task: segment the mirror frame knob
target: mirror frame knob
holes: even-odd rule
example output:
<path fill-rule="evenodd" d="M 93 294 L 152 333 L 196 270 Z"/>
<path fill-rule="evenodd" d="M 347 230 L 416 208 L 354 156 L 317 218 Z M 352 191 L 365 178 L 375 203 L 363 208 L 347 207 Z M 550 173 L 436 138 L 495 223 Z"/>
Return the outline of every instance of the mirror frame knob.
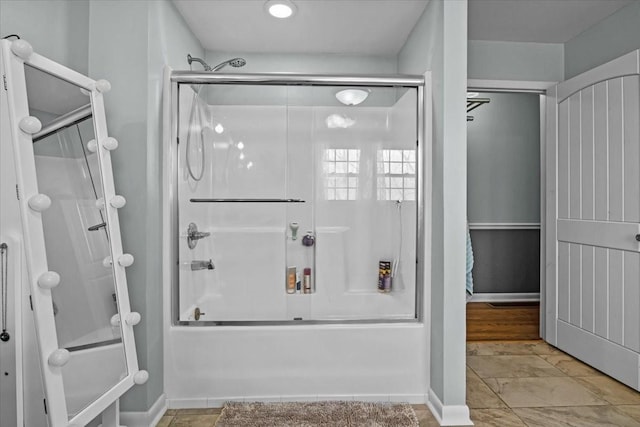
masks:
<path fill-rule="evenodd" d="M 110 205 L 115 208 L 118 209 L 124 207 L 126 204 L 126 200 L 123 196 L 119 195 L 116 195 L 110 199 Z"/>
<path fill-rule="evenodd" d="M 48 364 L 53 367 L 62 367 L 66 365 L 70 358 L 70 354 L 68 350 L 64 349 L 58 349 L 52 352 L 48 358 Z"/>
<path fill-rule="evenodd" d="M 127 315 L 125 321 L 127 325 L 134 326 L 138 324 L 141 320 L 141 315 L 137 312 L 132 312 L 128 314 Z"/>
<path fill-rule="evenodd" d="M 10 47 L 13 54 L 24 60 L 28 60 L 33 53 L 33 48 L 30 43 L 23 39 L 19 39 L 12 42 Z"/>
<path fill-rule="evenodd" d="M 34 134 L 38 132 L 42 129 L 42 125 L 41 121 L 37 118 L 33 116 L 29 116 L 22 118 L 19 122 L 19 128 L 25 133 L 30 135 Z"/>
<path fill-rule="evenodd" d="M 52 271 L 47 271 L 39 276 L 37 280 L 38 286 L 43 289 L 51 289 L 57 287 L 59 284 L 61 279 L 60 275 L 56 272 Z"/>
<path fill-rule="evenodd" d="M 149 377 L 148 371 L 144 370 L 140 370 L 134 375 L 133 380 L 134 378 L 134 383 L 138 385 L 141 385 L 146 383 Z"/>
<path fill-rule="evenodd" d="M 37 194 L 28 199 L 28 203 L 29 207 L 33 210 L 37 212 L 42 212 L 46 210 L 51 206 L 52 202 L 48 196 L 44 194 Z"/>

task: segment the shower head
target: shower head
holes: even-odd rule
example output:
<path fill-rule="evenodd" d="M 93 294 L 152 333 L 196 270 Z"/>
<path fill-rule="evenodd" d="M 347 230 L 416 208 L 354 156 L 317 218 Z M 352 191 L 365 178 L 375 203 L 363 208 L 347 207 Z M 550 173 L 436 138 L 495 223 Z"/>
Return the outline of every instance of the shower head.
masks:
<path fill-rule="evenodd" d="M 219 64 L 214 67 L 211 71 L 217 71 L 223 68 L 227 65 L 229 65 L 235 68 L 237 68 L 242 67 L 246 65 L 246 60 L 242 58 L 233 58 Z"/>

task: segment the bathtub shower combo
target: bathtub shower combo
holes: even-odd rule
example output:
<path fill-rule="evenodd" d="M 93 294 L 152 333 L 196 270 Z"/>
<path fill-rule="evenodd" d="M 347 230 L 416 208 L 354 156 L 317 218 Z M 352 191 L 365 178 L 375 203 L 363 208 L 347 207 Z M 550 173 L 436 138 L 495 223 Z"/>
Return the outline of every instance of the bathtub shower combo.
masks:
<path fill-rule="evenodd" d="M 423 77 L 344 77 L 334 76 L 226 74 L 174 72 L 174 174 L 173 224 L 178 267 L 174 273 L 172 303 L 173 325 L 209 325 L 360 322 L 404 322 L 418 319 L 421 293 L 416 267 L 422 192 L 419 131 L 423 84 Z M 240 57 L 220 65 L 239 66 Z"/>

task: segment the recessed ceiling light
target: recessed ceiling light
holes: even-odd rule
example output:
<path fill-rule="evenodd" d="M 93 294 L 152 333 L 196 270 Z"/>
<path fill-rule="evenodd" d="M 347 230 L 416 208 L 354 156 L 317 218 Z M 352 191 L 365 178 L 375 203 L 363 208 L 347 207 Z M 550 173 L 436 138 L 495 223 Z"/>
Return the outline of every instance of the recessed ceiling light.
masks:
<path fill-rule="evenodd" d="M 270 0 L 265 3 L 265 9 L 268 13 L 274 17 L 279 18 L 288 18 L 295 14 L 296 10 L 296 6 L 289 0 Z"/>
<path fill-rule="evenodd" d="M 369 94 L 370 90 L 366 89 L 355 89 L 345 89 L 338 92 L 335 95 L 338 100 L 345 105 L 357 105 L 365 101 Z"/>

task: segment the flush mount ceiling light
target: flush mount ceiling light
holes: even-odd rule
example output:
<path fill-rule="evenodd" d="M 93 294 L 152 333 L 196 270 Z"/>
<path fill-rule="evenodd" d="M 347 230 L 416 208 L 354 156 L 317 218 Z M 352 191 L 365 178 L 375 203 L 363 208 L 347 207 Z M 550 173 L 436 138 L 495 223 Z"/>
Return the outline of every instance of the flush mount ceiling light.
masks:
<path fill-rule="evenodd" d="M 274 17 L 282 19 L 284 18 L 288 18 L 294 15 L 296 11 L 296 6 L 289 0 L 268 0 L 265 4 L 265 9 L 268 13 Z"/>
<path fill-rule="evenodd" d="M 365 101 L 371 91 L 367 89 L 355 89 L 345 89 L 340 91 L 336 93 L 336 97 L 342 104 L 351 106 L 353 105 L 357 105 Z"/>

